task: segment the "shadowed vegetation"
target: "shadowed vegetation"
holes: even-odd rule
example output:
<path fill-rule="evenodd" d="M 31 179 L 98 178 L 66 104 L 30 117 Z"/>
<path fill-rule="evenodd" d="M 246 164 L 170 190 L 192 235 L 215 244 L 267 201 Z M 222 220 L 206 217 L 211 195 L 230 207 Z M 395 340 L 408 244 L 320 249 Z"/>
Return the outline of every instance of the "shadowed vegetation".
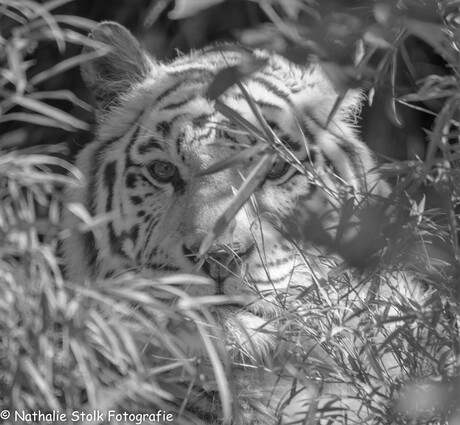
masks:
<path fill-rule="evenodd" d="M 236 40 L 246 47 L 261 47 L 277 52 L 297 64 L 318 59 L 339 94 L 330 118 L 337 112 L 349 91 L 361 87 L 366 93 L 360 125 L 364 139 L 378 155 L 380 175 L 392 185 L 387 197 L 336 193 L 338 224 L 331 230 L 321 219 L 298 208 L 289 219 L 274 223 L 295 246 L 314 279 L 313 287 L 292 287 L 281 313 L 260 330 L 274 335 L 280 346 L 265 363 L 272 364 L 274 374 L 292 379 L 292 398 L 309 381 L 347 383 L 357 400 L 373 414 L 361 422 L 368 424 L 459 424 L 458 330 L 460 261 L 459 220 L 460 1 L 445 0 L 316 2 L 307 0 L 275 1 L 115 1 L 108 12 L 105 2 L 0 0 L 0 349 L 0 405 L 1 409 L 32 411 L 110 409 L 138 413 L 162 410 L 173 413 L 175 424 L 206 424 L 187 408 L 200 387 L 221 401 L 224 424 L 243 414 L 230 401 L 238 396 L 233 384 L 229 351 L 213 326 L 212 304 L 227 301 L 214 298 L 191 299 L 183 290 L 184 285 L 208 285 L 206 278 L 176 275 L 151 280 L 129 273 L 105 281 L 77 284 L 66 280 L 58 246 L 74 232 L 93 233 L 111 217 L 93 217 L 79 204 L 62 206 L 63 188 L 83 183 L 86 177 L 72 165 L 73 154 L 90 138 L 94 99 L 81 85 L 78 66 L 108 53 L 105 47 L 85 37 L 98 20 L 115 19 L 129 26 L 154 56 L 170 58 L 176 46 L 185 51 L 219 40 Z M 204 256 L 215 236 L 224 231 L 237 211 L 244 207 L 277 158 L 283 158 L 322 187 L 313 169 L 299 165 L 266 123 L 244 85 L 244 79 L 265 64 L 249 53 L 242 65 L 221 72 L 209 89 L 209 97 L 216 100 L 216 109 L 232 123 L 232 131 L 255 138 L 258 144 L 205 171 L 212 174 L 263 152 L 262 156 L 209 237 L 203 242 L 199 254 Z M 222 92 L 237 84 L 258 120 L 262 131 L 218 100 Z M 305 406 L 301 423 L 310 424 L 347 415 L 318 394 L 317 401 Z M 209 356 L 206 362 L 185 352 L 180 331 L 200 336 Z M 423 302 L 400 292 L 395 282 L 413 277 L 423 285 Z M 77 228 L 64 228 L 61 218 L 62 208 L 69 208 L 82 222 Z M 330 255 L 305 253 L 301 246 L 312 243 L 324 247 Z"/>

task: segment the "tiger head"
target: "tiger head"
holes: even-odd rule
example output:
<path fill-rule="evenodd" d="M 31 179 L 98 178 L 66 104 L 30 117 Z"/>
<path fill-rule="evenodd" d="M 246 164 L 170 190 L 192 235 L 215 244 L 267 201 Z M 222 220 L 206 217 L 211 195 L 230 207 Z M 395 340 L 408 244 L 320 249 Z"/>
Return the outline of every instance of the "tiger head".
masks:
<path fill-rule="evenodd" d="M 68 191 L 68 202 L 83 204 L 92 216 L 107 216 L 106 221 L 96 229 L 96 236 L 81 233 L 65 241 L 64 248 L 70 279 L 105 276 L 127 270 L 159 276 L 175 273 L 192 273 L 207 277 L 213 284 L 190 286 L 187 291 L 194 296 L 218 295 L 246 297 L 249 302 L 245 308 L 226 306 L 215 312 L 229 338 L 235 337 L 234 319 L 254 328 L 273 313 L 280 296 L 292 285 L 309 286 L 311 279 L 297 248 L 283 234 L 280 223 L 300 211 L 320 217 L 330 225 L 336 217 L 333 212 L 344 188 L 355 195 L 376 189 L 380 183 L 369 173 L 375 166 L 370 152 L 357 138 L 353 124 L 360 102 L 359 93 L 348 94 L 331 117 L 338 95 L 320 66 L 314 63 L 304 67 L 291 63 L 281 56 L 263 51 L 252 51 L 251 57 L 261 61 L 262 66 L 222 92 L 218 99 L 230 114 L 225 114 L 209 96 L 209 88 L 220 72 L 245 64 L 245 50 L 227 45 L 180 56 L 171 62 L 160 62 L 148 56 L 125 28 L 115 23 L 102 23 L 92 33 L 93 41 L 102 43 L 109 49 L 106 54 L 83 65 L 82 74 L 87 86 L 95 95 L 99 105 L 96 138 L 79 153 L 77 165 L 86 177 L 86 186 Z M 263 166 L 267 167 L 261 181 L 252 189 L 243 207 L 228 216 L 235 195 Z M 258 140 L 257 133 L 270 133 L 280 150 L 278 155 L 276 148 Z M 203 242 L 212 234 L 216 235 L 205 253 L 200 252 Z M 79 220 L 68 212 L 68 226 L 76 226 Z M 225 164 L 214 172 L 209 171 L 218 164 Z"/>

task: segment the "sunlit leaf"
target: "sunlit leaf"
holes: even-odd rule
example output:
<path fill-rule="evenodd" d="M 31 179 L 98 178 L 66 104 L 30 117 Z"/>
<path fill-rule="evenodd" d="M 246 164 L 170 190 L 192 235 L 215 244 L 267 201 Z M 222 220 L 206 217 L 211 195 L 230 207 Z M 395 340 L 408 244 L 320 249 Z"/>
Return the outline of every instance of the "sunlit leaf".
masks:
<path fill-rule="evenodd" d="M 194 15 L 208 8 L 216 5 L 223 2 L 225 0 L 176 0 L 174 9 L 168 14 L 171 19 L 183 19 Z"/>
<path fill-rule="evenodd" d="M 8 60 L 9 68 L 9 74 L 8 75 L 10 79 L 16 87 L 16 91 L 19 93 L 24 93 L 27 85 L 27 81 L 23 59 L 20 54 L 20 50 L 14 44 L 6 44 L 6 52 Z"/>
<path fill-rule="evenodd" d="M 30 97 L 26 97 L 15 95 L 11 97 L 11 101 L 16 104 L 32 110 L 41 114 L 46 117 L 51 119 L 61 124 L 61 125 L 75 129 L 80 129 L 85 130 L 89 129 L 89 125 L 71 115 L 64 112 L 59 109 L 40 101 Z M 0 120 L 1 121 L 6 117 L 1 117 Z"/>
<path fill-rule="evenodd" d="M 90 31 L 95 28 L 96 22 L 94 21 L 80 16 L 64 15 L 53 15 L 55 20 L 60 23 L 66 24 L 82 30 Z M 62 0 L 65 1 L 70 1 L 68 0 Z"/>

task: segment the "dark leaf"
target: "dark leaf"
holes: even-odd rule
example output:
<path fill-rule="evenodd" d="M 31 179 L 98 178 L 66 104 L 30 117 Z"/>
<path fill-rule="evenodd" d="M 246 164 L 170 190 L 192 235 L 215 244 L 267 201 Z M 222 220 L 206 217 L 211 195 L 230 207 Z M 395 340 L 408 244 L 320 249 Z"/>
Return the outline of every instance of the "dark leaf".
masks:
<path fill-rule="evenodd" d="M 451 63 L 453 63 L 455 59 L 447 47 L 446 42 L 445 34 L 441 25 L 433 23 L 425 22 L 413 19 L 407 18 L 402 21 L 409 33 L 419 38 L 435 49 L 442 57 Z"/>
<path fill-rule="evenodd" d="M 332 61 L 322 61 L 321 65 L 324 71 L 334 86 L 338 93 L 343 93 L 347 90 L 361 87 L 368 81 L 372 80 L 376 73 L 370 67 L 356 67 L 352 65 L 346 65 L 342 66 Z"/>
<path fill-rule="evenodd" d="M 382 26 L 378 25 L 372 25 L 366 29 L 363 35 L 363 39 L 368 45 L 383 49 L 389 49 L 393 48 L 394 34 L 390 31 Z"/>
<path fill-rule="evenodd" d="M 223 93 L 230 87 L 256 72 L 266 64 L 267 59 L 260 59 L 256 58 L 251 54 L 246 53 L 242 55 L 242 61 L 239 65 L 226 68 L 219 72 L 215 77 L 208 90 L 208 97 L 213 100 L 220 96 Z"/>

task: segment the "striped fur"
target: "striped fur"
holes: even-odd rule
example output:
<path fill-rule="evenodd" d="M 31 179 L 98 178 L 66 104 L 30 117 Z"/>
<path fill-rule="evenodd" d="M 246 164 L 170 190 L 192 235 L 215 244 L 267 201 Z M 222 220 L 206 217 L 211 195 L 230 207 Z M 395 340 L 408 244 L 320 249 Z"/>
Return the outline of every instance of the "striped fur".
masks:
<path fill-rule="evenodd" d="M 82 203 L 92 216 L 108 215 L 109 219 L 97 229 L 96 237 L 90 234 L 75 235 L 64 242 L 64 250 L 69 278 L 74 281 L 104 277 L 127 270 L 159 276 L 176 272 L 194 274 L 196 254 L 202 241 L 213 228 L 234 197 L 234 188 L 239 188 L 256 159 L 209 175 L 196 176 L 217 162 L 229 158 L 256 141 L 237 130 L 227 118 L 216 111 L 215 103 L 206 97 L 209 86 L 219 71 L 242 62 L 241 50 L 227 46 L 220 52 L 215 49 L 199 51 L 180 57 L 169 63 L 158 62 L 142 52 L 134 38 L 123 28 L 113 23 L 103 23 L 96 28 L 91 37 L 106 44 L 112 49 L 109 54 L 83 67 L 83 78 L 99 100 L 98 125 L 95 140 L 87 145 L 78 156 L 77 165 L 87 178 L 86 186 L 68 191 L 67 202 Z M 369 151 L 356 135 L 352 124 L 360 104 L 359 94 L 353 93 L 346 98 L 326 128 L 326 122 L 338 96 L 317 63 L 301 68 L 276 55 L 257 50 L 254 57 L 267 60 L 266 65 L 243 81 L 268 124 L 309 173 L 302 173 L 291 166 L 277 178 L 267 178 L 255 192 L 252 200 L 237 214 L 227 230 L 215 240 L 208 264 L 197 273 L 214 278 L 215 285 L 197 286 L 190 289 L 191 295 L 261 295 L 260 299 L 244 309 L 228 306 L 215 309 L 216 320 L 227 340 L 236 342 L 235 358 L 249 351 L 253 358 L 263 358 L 276 344 L 273 335 L 254 331 L 276 312 L 274 295 L 293 285 L 311 285 L 311 278 L 296 250 L 272 223 L 274 218 L 282 221 L 292 215 L 296 208 L 334 222 L 336 216 L 331 213 L 339 202 L 344 188 L 357 196 L 365 192 L 381 193 L 386 188 L 371 172 L 375 164 Z M 221 95 L 220 100 L 255 126 L 261 127 L 239 88 L 235 84 Z M 273 411 L 269 409 L 264 414 L 248 408 L 243 424 L 268 424 L 276 421 Z M 173 176 L 162 182 L 152 172 L 157 163 L 161 169 L 165 163 L 174 164 Z M 73 214 L 67 213 L 67 224 L 73 228 L 80 222 Z M 199 352 L 201 343 L 188 340 L 190 352 Z M 236 251 L 235 257 L 216 248 L 231 247 Z M 255 343 L 247 343 L 247 333 L 253 335 Z M 197 402 L 197 410 L 212 409 Z M 258 385 L 262 391 L 268 384 L 262 380 Z M 224 272 L 219 263 L 224 263 L 228 270 Z M 217 412 L 206 412 L 210 418 Z"/>

